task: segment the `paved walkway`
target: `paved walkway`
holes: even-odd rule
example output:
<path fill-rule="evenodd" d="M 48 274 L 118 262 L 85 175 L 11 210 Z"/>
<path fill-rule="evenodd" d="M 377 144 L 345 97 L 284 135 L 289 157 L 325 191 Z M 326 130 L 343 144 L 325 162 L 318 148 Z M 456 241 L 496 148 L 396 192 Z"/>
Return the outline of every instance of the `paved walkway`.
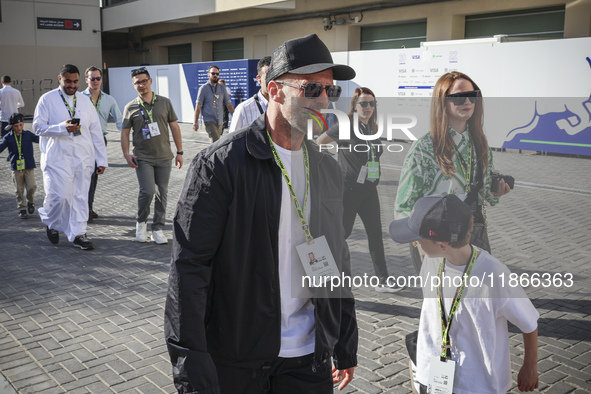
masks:
<path fill-rule="evenodd" d="M 163 339 L 163 312 L 169 265 L 170 245 L 138 244 L 134 239 L 137 184 L 134 172 L 121 157 L 118 133 L 108 133 L 110 166 L 100 178 L 94 206 L 100 217 L 89 224 L 88 233 L 97 250 L 85 252 L 73 247 L 62 234 L 59 245 L 50 244 L 37 215 L 27 220 L 17 219 L 12 180 L 5 152 L 0 155 L 0 373 L 20 393 L 174 393 L 171 370 Z M 529 286 L 526 290 L 540 313 L 539 330 L 539 355 L 540 391 L 550 393 L 578 393 L 591 392 L 591 224 L 591 160 L 538 155 L 495 152 L 496 168 L 517 178 L 516 189 L 503 199 L 501 204 L 488 210 L 493 253 L 518 274 L 573 274 L 573 286 Z M 408 288 L 397 295 L 380 294 L 368 287 L 355 288 L 360 336 L 359 365 L 347 393 L 410 393 L 404 336 L 417 328 L 420 304 L 420 290 Z M 181 170 L 172 169 L 169 193 L 168 218 L 172 217 L 190 159 L 208 143 L 204 132 L 194 133 L 188 125 L 182 125 L 186 163 Z M 389 154 L 384 160 L 383 179 L 379 187 L 384 230 L 392 219 L 393 205 L 403 154 Z M 373 274 L 363 229 L 359 220 L 349 241 L 354 275 Z M 413 275 L 406 246 L 394 244 L 384 231 L 389 270 L 392 275 Z M 512 362 L 515 380 L 522 356 L 521 335 L 510 326 Z M 37 169 L 37 206 L 43 205 L 43 187 L 41 170 Z M 10 393 L 7 383 L 0 376 L 0 394 Z M 164 233 L 171 239 L 170 221 Z"/>

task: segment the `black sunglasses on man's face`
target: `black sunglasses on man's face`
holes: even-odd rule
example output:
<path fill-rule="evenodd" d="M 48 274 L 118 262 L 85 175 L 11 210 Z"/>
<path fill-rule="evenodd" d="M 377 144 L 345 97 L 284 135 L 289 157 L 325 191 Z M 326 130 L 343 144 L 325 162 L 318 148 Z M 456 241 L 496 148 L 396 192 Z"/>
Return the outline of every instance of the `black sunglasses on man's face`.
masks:
<path fill-rule="evenodd" d="M 478 89 L 473 91 L 469 91 L 446 95 L 445 98 L 448 101 L 452 101 L 455 106 L 459 106 L 464 105 L 467 97 L 471 103 L 476 103 L 480 101 L 481 97 L 481 93 Z"/>
<path fill-rule="evenodd" d="M 304 85 L 291 83 L 284 81 L 275 81 L 276 83 L 297 88 L 304 89 L 304 97 L 308 99 L 312 99 L 317 98 L 325 91 L 330 101 L 337 101 L 340 96 L 342 91 L 341 87 L 337 85 L 333 85 L 316 83 L 308 83 Z"/>

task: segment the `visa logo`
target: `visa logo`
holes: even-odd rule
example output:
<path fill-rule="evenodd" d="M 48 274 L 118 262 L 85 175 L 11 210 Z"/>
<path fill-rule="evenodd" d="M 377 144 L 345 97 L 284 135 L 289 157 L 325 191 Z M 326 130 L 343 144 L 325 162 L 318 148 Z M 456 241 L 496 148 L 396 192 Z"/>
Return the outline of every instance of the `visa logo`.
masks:
<path fill-rule="evenodd" d="M 430 72 L 439 72 L 438 69 L 439 68 L 432 68 L 431 67 Z"/>
<path fill-rule="evenodd" d="M 420 59 L 420 55 L 412 55 L 412 59 L 414 60 L 418 60 Z"/>

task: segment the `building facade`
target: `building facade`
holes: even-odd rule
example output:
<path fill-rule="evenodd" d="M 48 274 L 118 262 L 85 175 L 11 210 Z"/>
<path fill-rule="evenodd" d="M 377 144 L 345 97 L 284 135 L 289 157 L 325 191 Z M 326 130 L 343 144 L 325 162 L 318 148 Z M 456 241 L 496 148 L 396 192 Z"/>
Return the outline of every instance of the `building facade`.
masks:
<path fill-rule="evenodd" d="M 21 90 L 26 106 L 21 111 L 27 115 L 32 115 L 38 99 L 44 93 L 58 86 L 57 76 L 62 65 L 68 63 L 76 64 L 82 71 L 91 65 L 102 67 L 101 34 L 101 10 L 98 0 L 0 0 L 0 75 L 8 75 L 12 78 L 14 87 Z M 85 87 L 83 79 L 80 86 Z"/>

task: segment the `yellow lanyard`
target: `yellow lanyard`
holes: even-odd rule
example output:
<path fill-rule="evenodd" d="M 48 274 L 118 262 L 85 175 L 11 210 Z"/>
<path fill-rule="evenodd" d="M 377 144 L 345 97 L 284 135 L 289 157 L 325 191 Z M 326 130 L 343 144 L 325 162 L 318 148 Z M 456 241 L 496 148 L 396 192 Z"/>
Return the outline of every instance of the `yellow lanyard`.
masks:
<path fill-rule="evenodd" d="M 149 111 L 145 108 L 143 99 L 140 96 L 139 99 L 140 107 L 140 111 L 142 114 L 146 123 L 148 123 L 148 119 L 147 119 L 145 114 L 144 109 L 148 115 L 149 119 L 149 123 L 153 123 L 152 113 L 154 106 L 156 95 L 157 94 L 153 93 L 153 97 L 151 103 L 151 108 Z"/>
<path fill-rule="evenodd" d="M 440 284 L 437 290 L 438 290 L 439 307 L 440 311 L 442 327 L 442 344 L 441 361 L 445 361 L 446 358 L 451 358 L 450 342 L 449 333 L 453 317 L 459 305 L 472 270 L 478 253 L 475 247 L 472 245 L 472 253 L 468 264 L 464 270 L 462 277 L 463 278 L 462 285 L 456 289 L 456 293 L 451 305 L 449 317 L 446 319 L 444 300 L 443 301 L 442 288 L 443 280 L 442 275 L 445 262 L 445 258 L 441 261 L 438 272 L 438 276 L 440 279 Z"/>
<path fill-rule="evenodd" d="M 465 188 L 466 193 L 470 192 L 470 188 L 472 177 L 472 172 L 473 153 L 474 147 L 472 142 L 470 139 L 470 152 L 469 159 L 468 163 L 466 163 L 461 153 L 458 149 L 454 141 L 453 147 L 460 161 L 460 168 L 464 177 L 466 181 Z"/>
<path fill-rule="evenodd" d="M 97 113 L 99 113 L 100 105 L 102 97 L 102 95 L 103 94 L 99 93 L 99 97 L 97 103 L 95 103 L 93 99 L 92 94 L 90 96 L 91 101 L 95 107 L 97 111 Z"/>
<path fill-rule="evenodd" d="M 77 102 L 75 93 L 73 99 L 73 110 L 63 95 L 61 90 L 60 88 L 59 93 L 63 101 L 67 108 L 71 118 L 74 118 L 75 116 Z"/>
<path fill-rule="evenodd" d="M 16 133 L 14 134 L 16 143 L 17 144 L 18 154 L 18 158 L 21 159 L 23 158 L 22 153 L 21 146 L 22 148 L 22 131 L 20 136 L 15 135 L 17 134 Z"/>
<path fill-rule="evenodd" d="M 276 149 L 268 131 L 267 132 L 268 138 L 270 143 L 271 149 L 276 162 L 280 169 L 285 179 L 286 183 L 297 213 L 301 221 L 303 230 L 305 234 L 307 243 L 311 245 L 314 241 L 305 218 L 305 210 L 308 198 L 309 184 L 309 159 L 306 144 L 302 143 L 303 154 L 304 158 L 305 178 L 305 186 L 304 203 L 303 207 L 301 206 L 284 165 Z"/>

